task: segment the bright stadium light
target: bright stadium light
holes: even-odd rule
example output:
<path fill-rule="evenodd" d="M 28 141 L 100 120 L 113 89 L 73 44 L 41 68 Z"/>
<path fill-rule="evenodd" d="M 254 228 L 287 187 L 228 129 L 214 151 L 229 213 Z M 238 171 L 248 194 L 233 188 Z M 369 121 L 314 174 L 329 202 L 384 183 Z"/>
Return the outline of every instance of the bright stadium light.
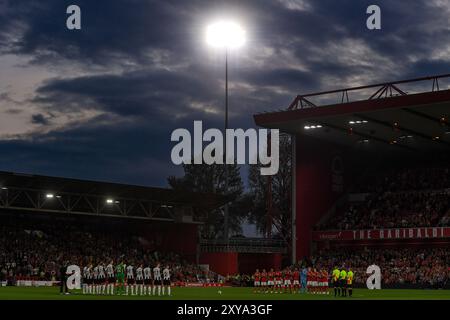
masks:
<path fill-rule="evenodd" d="M 46 193 L 46 198 L 49 199 L 50 199 L 54 198 L 54 194 L 48 193 L 47 195 Z"/>
<path fill-rule="evenodd" d="M 238 24 L 232 21 L 218 21 L 208 26 L 206 32 L 206 41 L 210 46 L 218 48 L 225 48 L 229 49 L 238 48 L 244 45 L 245 41 L 245 32 L 243 28 Z"/>
<path fill-rule="evenodd" d="M 113 204 L 114 202 L 114 200 L 112 199 L 106 199 L 106 203 L 109 204 Z"/>
<path fill-rule="evenodd" d="M 228 58 L 229 50 L 238 48 L 244 45 L 246 36 L 244 29 L 240 25 L 233 21 L 221 20 L 209 25 L 206 30 L 206 41 L 209 46 L 219 49 L 223 49 L 225 56 L 225 128 L 224 133 L 228 128 Z M 228 202 L 226 202 L 224 206 L 224 231 L 223 236 L 228 244 L 229 238 L 229 213 Z M 228 175 L 228 166 L 225 164 L 225 185 L 224 192 L 228 193 L 229 178 Z M 224 144 L 227 145 L 226 134 Z M 226 150 L 224 157 L 227 158 Z"/>

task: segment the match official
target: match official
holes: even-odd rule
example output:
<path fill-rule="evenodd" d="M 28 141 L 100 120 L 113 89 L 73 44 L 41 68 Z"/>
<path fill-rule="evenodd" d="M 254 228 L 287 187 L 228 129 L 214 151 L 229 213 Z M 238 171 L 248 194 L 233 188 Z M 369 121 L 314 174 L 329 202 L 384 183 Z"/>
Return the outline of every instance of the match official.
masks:
<path fill-rule="evenodd" d="M 347 273 L 343 268 L 340 273 L 340 282 L 341 296 L 346 297 L 346 281 Z"/>
<path fill-rule="evenodd" d="M 340 271 L 336 266 L 332 272 L 332 278 L 334 290 L 334 295 L 335 297 L 341 294 L 339 289 L 340 285 L 339 284 Z"/>
<path fill-rule="evenodd" d="M 354 275 L 350 267 L 349 270 L 347 274 L 347 288 L 349 295 L 349 297 L 352 297 L 352 287 L 353 279 Z"/>
<path fill-rule="evenodd" d="M 65 262 L 61 265 L 60 270 L 60 294 L 67 294 L 68 292 L 67 283 L 67 268 L 68 264 L 69 263 Z"/>

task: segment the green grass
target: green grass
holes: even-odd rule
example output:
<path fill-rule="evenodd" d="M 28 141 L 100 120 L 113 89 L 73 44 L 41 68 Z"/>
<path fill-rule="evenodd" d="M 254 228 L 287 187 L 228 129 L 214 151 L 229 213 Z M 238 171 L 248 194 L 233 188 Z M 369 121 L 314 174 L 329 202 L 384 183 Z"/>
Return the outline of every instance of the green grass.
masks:
<path fill-rule="evenodd" d="M 77 290 L 70 295 L 60 295 L 58 287 L 0 287 L 0 300 L 112 300 L 187 300 L 226 300 L 230 299 L 243 300 L 340 300 L 356 300 L 360 299 L 367 300 L 407 300 L 411 299 L 416 300 L 441 300 L 443 299 L 450 300 L 450 290 L 413 290 L 387 289 L 377 290 L 355 289 L 352 298 L 336 297 L 329 295 L 291 294 L 254 294 L 252 288 L 172 288 L 172 296 L 155 297 L 153 296 L 106 296 L 84 295 Z M 217 293 L 220 290 L 222 294 Z"/>

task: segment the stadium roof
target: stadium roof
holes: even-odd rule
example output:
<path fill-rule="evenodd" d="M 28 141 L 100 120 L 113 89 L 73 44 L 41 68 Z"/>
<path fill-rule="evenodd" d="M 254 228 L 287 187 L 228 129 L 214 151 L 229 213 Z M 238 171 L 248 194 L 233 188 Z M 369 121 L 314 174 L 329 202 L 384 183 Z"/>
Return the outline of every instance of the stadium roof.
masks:
<path fill-rule="evenodd" d="M 107 215 L 108 210 L 111 214 L 112 207 L 117 207 L 117 211 L 113 214 L 130 217 L 158 218 L 152 212 L 162 208 L 170 208 L 183 207 L 198 208 L 204 210 L 209 210 L 217 208 L 225 204 L 227 198 L 221 195 L 211 193 L 181 192 L 169 189 L 84 180 L 0 171 L 0 208 L 18 209 L 23 208 L 33 210 L 66 212 Z M 51 207 L 47 194 L 56 199 Z M 109 209 L 105 205 L 106 201 L 113 202 Z"/>
<path fill-rule="evenodd" d="M 449 114 L 450 106 L 450 85 L 444 90 L 440 90 L 438 83 L 450 79 L 450 74 L 373 85 L 300 95 L 296 97 L 287 110 L 258 114 L 254 116 L 256 124 L 268 128 L 278 128 L 283 132 L 304 136 L 314 137 L 350 147 L 361 146 L 368 150 L 377 151 L 381 148 L 420 150 L 428 149 L 433 150 L 447 150 L 450 146 Z M 426 81 L 432 81 L 431 91 L 426 92 L 417 85 Z M 330 103 L 330 96 L 340 97 L 340 103 Z M 416 92 L 410 93 L 404 90 L 405 85 Z M 356 96 L 357 101 L 350 101 L 349 94 Z"/>

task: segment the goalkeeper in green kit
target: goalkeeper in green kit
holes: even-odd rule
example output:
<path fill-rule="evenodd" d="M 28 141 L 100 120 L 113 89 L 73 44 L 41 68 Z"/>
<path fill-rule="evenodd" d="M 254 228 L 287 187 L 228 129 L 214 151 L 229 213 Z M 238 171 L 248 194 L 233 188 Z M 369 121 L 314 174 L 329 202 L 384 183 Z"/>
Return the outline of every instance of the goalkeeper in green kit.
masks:
<path fill-rule="evenodd" d="M 119 295 L 122 294 L 124 294 L 125 290 L 125 265 L 122 260 L 122 262 L 118 265 L 116 266 L 117 282 L 118 283 L 117 292 Z"/>

